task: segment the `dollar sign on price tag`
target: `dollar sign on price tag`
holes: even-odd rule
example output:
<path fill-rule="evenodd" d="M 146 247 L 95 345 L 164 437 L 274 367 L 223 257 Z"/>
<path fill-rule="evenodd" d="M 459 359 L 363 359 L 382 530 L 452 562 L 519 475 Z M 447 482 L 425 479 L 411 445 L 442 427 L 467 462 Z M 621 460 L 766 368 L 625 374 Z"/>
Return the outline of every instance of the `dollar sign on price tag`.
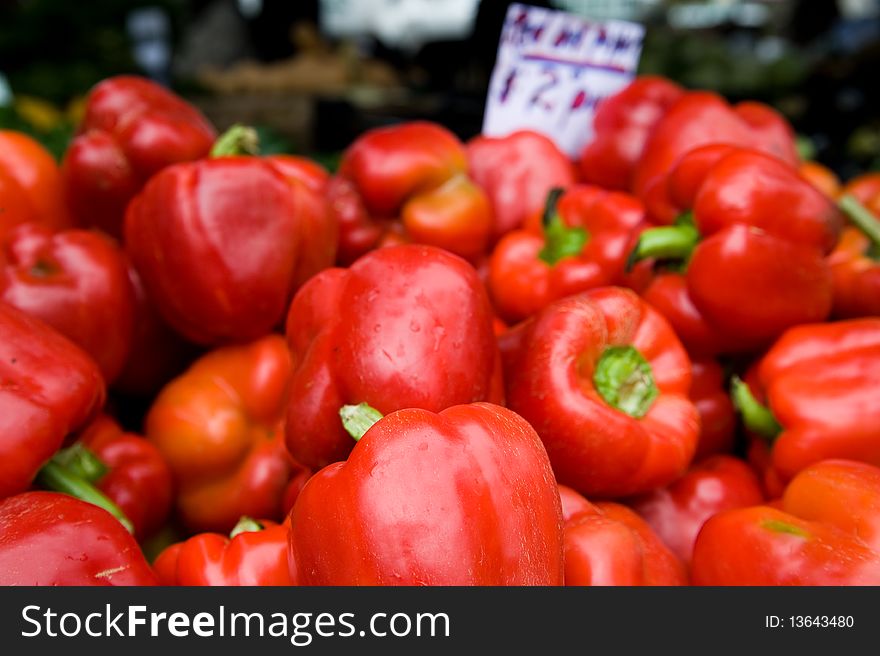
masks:
<path fill-rule="evenodd" d="M 490 83 L 482 132 L 487 136 L 504 136 L 519 129 L 529 129 L 545 134 L 572 158 L 577 157 L 593 136 L 592 126 L 596 107 L 602 99 L 619 91 L 633 79 L 638 64 L 645 28 L 640 24 L 619 20 L 590 21 L 569 13 L 518 4 L 509 6 L 501 36 L 496 63 Z"/>

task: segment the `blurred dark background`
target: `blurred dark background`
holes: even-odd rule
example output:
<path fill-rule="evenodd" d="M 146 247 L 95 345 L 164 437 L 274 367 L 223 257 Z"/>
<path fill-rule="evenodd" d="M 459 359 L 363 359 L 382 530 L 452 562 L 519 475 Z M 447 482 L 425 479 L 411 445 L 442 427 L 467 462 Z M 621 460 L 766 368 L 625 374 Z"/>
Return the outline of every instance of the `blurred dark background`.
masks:
<path fill-rule="evenodd" d="M 479 132 L 487 87 L 508 2 L 475 0 L 92 0 L 84 4 L 63 0 L 0 0 L 0 126 L 28 130 L 60 155 L 67 143 L 88 89 L 105 76 L 129 72 L 147 75 L 174 88 L 201 107 L 221 129 L 238 120 L 260 126 L 265 150 L 307 153 L 331 165 L 340 150 L 367 127 L 421 117 L 442 122 L 465 139 Z M 619 18 L 643 22 L 648 29 L 639 72 L 665 75 L 688 87 L 716 90 L 732 100 L 758 99 L 781 109 L 818 158 L 845 178 L 880 166 L 880 86 L 880 0 L 765 0 L 761 1 L 555 0 L 524 4 L 561 8 L 595 19 Z"/>

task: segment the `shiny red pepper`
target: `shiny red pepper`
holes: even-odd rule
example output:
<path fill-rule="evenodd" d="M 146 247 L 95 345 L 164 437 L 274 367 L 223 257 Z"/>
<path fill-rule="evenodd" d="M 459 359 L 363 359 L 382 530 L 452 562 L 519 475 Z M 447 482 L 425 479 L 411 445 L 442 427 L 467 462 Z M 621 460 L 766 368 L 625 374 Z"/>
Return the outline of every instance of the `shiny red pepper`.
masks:
<path fill-rule="evenodd" d="M 88 421 L 103 404 L 105 396 L 104 383 L 96 364 L 79 348 L 44 323 L 0 302 L 0 498 L 26 491 L 38 471 L 61 446 L 65 438 Z"/>
<path fill-rule="evenodd" d="M 699 314 L 717 336 L 725 351 L 750 351 L 766 345 L 788 328 L 797 324 L 824 320 L 830 312 L 832 299 L 831 272 L 824 257 L 835 248 L 842 225 L 842 215 L 833 202 L 780 160 L 756 151 L 717 144 L 696 149 L 683 156 L 666 175 L 670 201 L 675 212 L 682 216 L 678 225 L 651 229 L 642 233 L 631 261 L 652 257 L 686 263 L 687 294 Z"/>
<path fill-rule="evenodd" d="M 694 543 L 701 527 L 711 517 L 722 511 L 762 504 L 764 497 L 759 480 L 748 464 L 732 456 L 716 455 L 702 461 L 689 470 L 684 476 L 668 486 L 627 501 L 647 522 L 663 542 L 685 563 L 690 563 Z"/>
<path fill-rule="evenodd" d="M 688 584 L 685 566 L 637 514 L 625 506 L 611 502 L 592 504 L 571 488 L 559 485 L 565 524 L 565 586 L 675 586 Z"/>
<path fill-rule="evenodd" d="M 217 533 L 203 533 L 168 547 L 159 554 L 153 564 L 161 584 L 168 586 L 280 586 L 295 585 L 288 561 L 289 522 L 280 525 L 267 520 L 256 521 L 250 518 L 242 518 L 228 537 Z"/>
<path fill-rule="evenodd" d="M 772 465 L 784 482 L 806 467 L 827 458 L 845 458 L 880 465 L 880 405 L 877 401 L 877 390 L 880 383 L 880 318 L 867 318 L 831 323 L 799 326 L 788 331 L 763 356 L 750 380 L 752 387 L 740 381 L 734 384 L 734 400 L 749 431 L 772 443 Z"/>
<path fill-rule="evenodd" d="M 333 464 L 315 474 L 304 487 L 292 511 L 291 552 L 300 585 L 561 585 L 563 578 L 563 527 L 558 492 L 544 447 L 529 424 L 509 410 L 485 402 L 448 408 L 437 414 L 421 409 L 403 409 L 380 419 L 359 438 L 347 461 Z"/>
<path fill-rule="evenodd" d="M 493 317 L 486 294 L 474 269 L 461 258 L 431 246 L 405 245 L 385 248 L 367 254 L 348 269 L 329 269 L 313 277 L 296 295 L 288 313 L 287 336 L 294 362 L 286 425 L 288 449 L 298 462 L 315 469 L 345 458 L 354 445 L 341 424 L 338 412 L 343 405 L 366 402 L 383 413 L 405 408 L 422 408 L 436 412 L 453 405 L 483 400 L 502 401 L 501 365 L 493 332 Z"/>
<path fill-rule="evenodd" d="M 672 198 L 666 178 L 673 167 L 686 153 L 702 146 L 720 144 L 753 148 L 777 158 L 794 169 L 799 161 L 791 128 L 782 116 L 768 106 L 754 102 L 743 102 L 731 107 L 722 97 L 710 92 L 699 91 L 686 93 L 673 104 L 653 130 L 637 166 L 633 179 L 633 191 L 645 204 L 649 216 L 654 223 L 672 224 L 679 213 Z"/>
<path fill-rule="evenodd" d="M 331 265 L 335 255 L 337 227 L 315 185 L 314 171 L 286 157 L 276 159 L 237 155 L 256 150 L 255 132 L 238 125 L 222 136 L 213 151 L 214 158 L 169 166 L 153 177 L 128 207 L 125 229 L 125 247 L 142 279 L 147 292 L 166 321 L 189 340 L 205 345 L 245 341 L 263 336 L 282 322 L 287 306 L 298 285 L 320 269 Z"/>
<path fill-rule="evenodd" d="M 133 586 L 156 585 L 157 579 L 134 539 L 115 518 L 99 507 L 64 494 L 52 492 L 26 492 L 0 501 L 0 585 L 7 586 Z"/>
<path fill-rule="evenodd" d="M 492 224 L 491 208 L 485 194 L 468 178 L 468 165 L 463 144 L 451 132 L 434 123 L 417 121 L 370 130 L 356 140 L 344 153 L 336 176 L 328 186 L 328 198 L 332 211 L 338 218 L 340 229 L 339 262 L 347 265 L 375 247 L 412 241 L 441 247 L 469 259 L 477 259 L 487 248 Z"/>
<path fill-rule="evenodd" d="M 98 364 L 106 381 L 111 384 L 121 371 L 131 348 L 135 307 L 133 293 L 129 280 L 128 265 L 120 248 L 113 241 L 97 231 L 69 230 L 58 232 L 36 224 L 26 224 L 17 227 L 8 234 L 0 252 L 0 299 L 44 321 L 76 343 L 92 356 Z"/>
<path fill-rule="evenodd" d="M 129 355 L 120 373 L 112 385 L 113 390 L 135 397 L 153 399 L 160 389 L 173 378 L 181 373 L 198 354 L 198 349 L 173 330 L 161 317 L 152 300 L 148 297 L 141 278 L 134 267 L 129 262 L 128 273 L 134 301 L 134 325 Z"/>
<path fill-rule="evenodd" d="M 631 291 L 609 286 L 557 301 L 526 322 L 506 332 L 499 339 L 503 355 L 508 406 L 532 423 L 545 445 L 558 480 L 589 496 L 616 497 L 639 493 L 668 484 L 685 472 L 694 454 L 699 434 L 699 414 L 687 395 L 691 385 L 690 360 L 668 323 Z"/>
<path fill-rule="evenodd" d="M 644 210 L 640 202 L 627 194 L 607 191 L 594 186 L 577 185 L 564 192 L 560 189 L 551 192 L 543 212 L 529 218 L 523 228 L 507 233 L 495 248 L 490 258 L 488 286 L 495 307 L 506 321 L 515 322 L 525 319 L 557 299 L 597 287 L 630 282 L 635 285 L 636 275 L 649 273 L 644 264 L 637 274 L 626 275 L 623 267 L 644 223 Z"/>
<path fill-rule="evenodd" d="M 640 76 L 618 93 L 601 101 L 597 108 L 593 123 L 594 138 L 586 147 L 579 160 L 580 177 L 583 181 L 609 189 L 627 191 L 631 189 L 634 170 L 642 155 L 646 143 L 654 129 L 669 109 L 685 92 L 681 87 L 665 78 L 652 76 Z"/>
<path fill-rule="evenodd" d="M 490 242 L 494 243 L 503 235 L 521 226 L 529 216 L 540 213 L 544 206 L 547 195 L 554 188 L 567 188 L 576 182 L 574 167 L 565 154 L 548 137 L 533 131 L 521 130 L 504 137 L 476 137 L 467 143 L 467 160 L 472 179 L 484 190 L 490 201 L 493 217 Z"/>
<path fill-rule="evenodd" d="M 694 549 L 692 567 L 693 583 L 704 585 L 880 585 L 880 469 L 867 464 L 842 460 L 827 460 L 804 469 L 789 483 L 778 507 L 759 506 L 723 512 L 708 520 L 699 534 Z"/>
<path fill-rule="evenodd" d="M 270 335 L 252 343 L 223 347 L 201 357 L 186 371 L 163 389 L 148 412 L 145 422 L 146 435 L 158 448 L 172 470 L 176 489 L 175 508 L 181 522 L 193 531 L 230 531 L 242 515 L 280 519 L 283 494 L 295 467 L 284 446 L 283 420 L 290 374 L 290 357 L 282 336 Z"/>
<path fill-rule="evenodd" d="M 839 205 L 852 223 L 843 229 L 840 242 L 828 258 L 833 277 L 834 295 L 833 317 L 841 318 L 855 318 L 869 316 L 880 316 L 880 174 L 868 173 L 853 179 L 839 193 Z"/>
<path fill-rule="evenodd" d="M 71 220 L 64 203 L 61 173 L 52 155 L 39 143 L 27 135 L 11 130 L 0 130 L 0 197 L 2 204 L 0 215 L 0 240 L 4 239 L 7 232 L 16 225 L 32 222 L 54 229 L 70 228 Z"/>
<path fill-rule="evenodd" d="M 170 469 L 158 449 L 142 436 L 126 432 L 109 416 L 102 414 L 89 424 L 87 428 L 78 434 L 76 443 L 67 449 L 67 454 L 80 459 L 87 459 L 92 470 L 87 478 L 101 491 L 118 506 L 133 526 L 135 536 L 140 540 L 151 536 L 163 525 L 171 509 L 172 497 L 172 477 Z"/>
<path fill-rule="evenodd" d="M 729 396 L 722 367 L 713 359 L 693 359 L 692 364 L 692 383 L 689 395 L 700 416 L 700 436 L 694 459 L 696 461 L 716 453 L 729 451 L 733 448 L 736 417 L 733 405 Z"/>
<path fill-rule="evenodd" d="M 116 237 L 120 237 L 126 206 L 151 176 L 163 168 L 175 163 L 195 160 L 208 154 L 216 136 L 214 129 L 198 110 L 168 90 L 146 79 L 132 76 L 117 76 L 103 81 L 94 87 L 87 98 L 84 118 L 65 155 L 62 167 L 67 202 L 78 223 L 87 226 L 96 226 Z"/>

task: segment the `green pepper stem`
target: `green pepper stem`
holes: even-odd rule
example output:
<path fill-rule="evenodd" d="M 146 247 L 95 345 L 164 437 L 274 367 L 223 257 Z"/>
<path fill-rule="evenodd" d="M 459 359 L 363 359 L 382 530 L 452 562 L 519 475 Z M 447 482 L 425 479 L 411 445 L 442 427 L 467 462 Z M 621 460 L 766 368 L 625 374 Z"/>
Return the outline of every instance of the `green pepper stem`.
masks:
<path fill-rule="evenodd" d="M 630 272 L 636 263 L 646 258 L 669 259 L 684 261 L 688 260 L 694 248 L 700 239 L 700 234 L 689 215 L 685 215 L 676 221 L 675 225 L 652 228 L 642 232 L 636 245 L 630 253 L 626 262 L 626 270 Z"/>
<path fill-rule="evenodd" d="M 230 539 L 231 539 L 242 533 L 251 532 L 258 532 L 264 530 L 264 526 L 256 520 L 248 516 L 242 516 L 229 534 Z"/>
<path fill-rule="evenodd" d="M 548 194 L 545 204 L 542 220 L 545 244 L 538 254 L 539 259 L 551 266 L 565 258 L 580 255 L 590 236 L 588 232 L 582 227 L 568 227 L 557 209 L 558 202 L 565 191 L 561 188 L 552 188 Z"/>
<path fill-rule="evenodd" d="M 737 376 L 733 376 L 731 383 L 731 395 L 733 403 L 742 416 L 743 422 L 748 430 L 764 438 L 771 444 L 782 431 L 782 428 L 769 408 L 759 403 L 752 393 L 748 385 Z"/>
<path fill-rule="evenodd" d="M 861 204 L 855 196 L 847 194 L 840 199 L 838 203 L 839 208 L 843 211 L 854 225 L 866 236 L 870 239 L 875 248 L 880 248 L 880 220 L 869 210 Z"/>
<path fill-rule="evenodd" d="M 635 347 L 630 345 L 609 347 L 602 353 L 596 365 L 593 378 L 594 385 L 604 400 L 617 409 L 635 418 L 640 418 L 647 414 L 659 392 L 653 377 L 651 365 Z"/>
<path fill-rule="evenodd" d="M 227 131 L 220 135 L 214 144 L 210 152 L 211 157 L 239 156 L 244 155 L 259 155 L 259 139 L 258 134 L 254 128 L 240 124 L 234 124 Z"/>
<path fill-rule="evenodd" d="M 87 480 L 73 474 L 53 458 L 42 467 L 38 473 L 37 478 L 38 483 L 47 489 L 64 493 L 97 506 L 105 510 L 115 517 L 130 533 L 134 533 L 134 528 L 131 522 L 117 505 Z"/>
<path fill-rule="evenodd" d="M 344 405 L 339 411 L 342 422 L 345 429 L 352 437 L 355 441 L 359 441 L 368 430 L 378 421 L 384 416 L 377 410 L 366 403 L 361 403 L 356 405 Z"/>
<path fill-rule="evenodd" d="M 56 463 L 62 466 L 73 475 L 92 483 L 99 481 L 108 471 L 107 466 L 89 449 L 79 442 L 56 453 L 53 459 Z"/>

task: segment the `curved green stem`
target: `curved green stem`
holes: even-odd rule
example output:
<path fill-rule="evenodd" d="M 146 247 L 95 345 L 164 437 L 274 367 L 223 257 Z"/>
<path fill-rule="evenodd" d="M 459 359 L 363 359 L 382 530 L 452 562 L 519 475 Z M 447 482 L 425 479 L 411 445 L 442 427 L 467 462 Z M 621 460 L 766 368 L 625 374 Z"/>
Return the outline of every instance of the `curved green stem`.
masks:
<path fill-rule="evenodd" d="M 635 418 L 641 418 L 648 412 L 659 392 L 654 380 L 651 365 L 634 346 L 616 346 L 606 348 L 597 362 L 593 378 L 595 387 L 604 400 L 617 409 Z"/>
<path fill-rule="evenodd" d="M 565 191 L 561 188 L 552 188 L 548 194 L 545 204 L 542 220 L 544 231 L 545 245 L 538 254 L 539 259 L 552 266 L 564 258 L 580 255 L 590 236 L 587 230 L 582 227 L 568 227 L 557 209 L 558 202 Z"/>
<path fill-rule="evenodd" d="M 733 376 L 731 383 L 731 396 L 734 405 L 741 415 L 747 429 L 771 442 L 782 432 L 782 428 L 768 407 L 761 404 L 753 395 L 748 385 L 737 376 Z"/>
<path fill-rule="evenodd" d="M 263 531 L 264 527 L 260 522 L 248 516 L 242 516 L 229 534 L 230 539 L 231 539 L 242 533 Z"/>
<path fill-rule="evenodd" d="M 359 441 L 368 430 L 378 421 L 384 416 L 377 410 L 366 403 L 361 403 L 356 405 L 344 405 L 339 412 L 344 428 L 352 437 L 355 441 Z"/>
<path fill-rule="evenodd" d="M 255 129 L 251 127 L 240 124 L 235 124 L 218 137 L 210 152 L 211 157 L 237 156 L 244 155 L 259 155 L 259 138 Z"/>
<path fill-rule="evenodd" d="M 700 233 L 694 224 L 691 213 L 687 213 L 678 218 L 675 225 L 651 228 L 642 232 L 636 245 L 630 253 L 626 262 L 626 270 L 630 271 L 638 261 L 648 258 L 687 261 L 700 239 Z"/>
<path fill-rule="evenodd" d="M 53 458 L 39 470 L 36 481 L 45 488 L 51 490 L 64 493 L 102 508 L 118 519 L 121 523 L 130 533 L 134 533 L 134 527 L 130 521 L 116 504 L 88 481 L 72 473 L 61 464 Z"/>
<path fill-rule="evenodd" d="M 89 449 L 79 442 L 56 453 L 52 460 L 62 466 L 73 475 L 92 483 L 99 481 L 108 471 L 107 466 Z"/>
<path fill-rule="evenodd" d="M 872 252 L 876 252 L 880 251 L 880 220 L 871 211 L 866 208 L 853 196 L 848 194 L 842 197 L 838 202 L 839 207 L 856 227 L 872 241 Z"/>

